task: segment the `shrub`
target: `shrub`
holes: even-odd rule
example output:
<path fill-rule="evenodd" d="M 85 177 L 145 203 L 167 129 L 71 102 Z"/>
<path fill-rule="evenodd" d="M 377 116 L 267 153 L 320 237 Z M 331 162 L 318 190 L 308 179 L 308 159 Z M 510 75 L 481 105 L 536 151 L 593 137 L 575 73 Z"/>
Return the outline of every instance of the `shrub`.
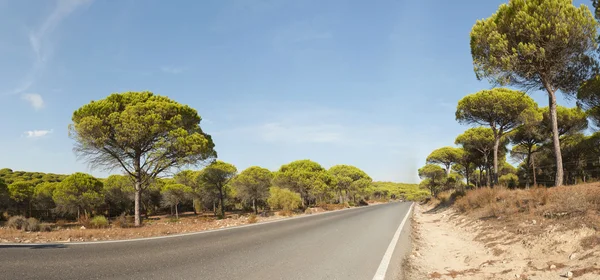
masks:
<path fill-rule="evenodd" d="M 27 225 L 27 220 L 24 216 L 18 215 L 19 216 L 14 216 L 9 218 L 7 223 L 7 227 L 14 229 L 19 229 L 17 230 L 25 229 Z"/>
<path fill-rule="evenodd" d="M 247 222 L 249 223 L 247 224 L 252 224 L 257 222 L 258 221 L 257 216 L 256 214 L 251 214 L 248 218 Z"/>
<path fill-rule="evenodd" d="M 128 228 L 132 226 L 132 225 L 129 220 L 125 213 L 122 213 L 121 215 L 116 218 L 113 222 L 113 225 L 120 228 Z"/>
<path fill-rule="evenodd" d="M 40 231 L 40 224 L 38 220 L 34 218 L 29 218 L 26 223 L 25 230 L 28 231 Z"/>
<path fill-rule="evenodd" d="M 43 232 L 51 232 L 52 230 L 52 226 L 50 224 L 46 223 L 42 223 L 39 225 L 40 229 L 39 230 Z"/>
<path fill-rule="evenodd" d="M 93 228 L 103 228 L 108 227 L 109 223 L 108 219 L 105 216 L 101 215 L 96 215 L 98 216 L 94 216 L 89 222 L 89 225 Z"/>
<path fill-rule="evenodd" d="M 301 204 L 301 200 L 300 195 L 287 189 L 283 189 L 278 187 L 271 187 L 269 193 L 270 191 L 270 196 L 267 201 L 268 205 L 273 209 L 280 209 L 290 211 L 297 209 Z"/>
<path fill-rule="evenodd" d="M 367 206 L 369 205 L 368 202 L 363 199 L 361 199 L 358 204 L 360 206 Z"/>

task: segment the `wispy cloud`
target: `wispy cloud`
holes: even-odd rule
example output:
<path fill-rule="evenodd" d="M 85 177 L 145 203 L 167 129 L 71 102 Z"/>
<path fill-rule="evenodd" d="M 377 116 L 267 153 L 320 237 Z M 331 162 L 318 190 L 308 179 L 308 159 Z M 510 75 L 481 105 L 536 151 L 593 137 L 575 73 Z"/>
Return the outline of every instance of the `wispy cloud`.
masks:
<path fill-rule="evenodd" d="M 52 128 L 51 130 L 36 130 L 26 131 L 25 133 L 27 138 L 38 138 L 43 137 L 53 132 Z"/>
<path fill-rule="evenodd" d="M 166 66 L 162 66 L 164 67 L 161 67 L 161 71 L 162 71 L 169 74 L 178 74 L 183 72 L 185 70 L 182 68 Z"/>
<path fill-rule="evenodd" d="M 22 99 L 23 99 L 30 103 L 32 107 L 36 110 L 38 110 L 44 107 L 44 101 L 41 95 L 33 93 L 28 93 L 30 94 L 24 94 L 22 95 Z"/>
<path fill-rule="evenodd" d="M 64 19 L 80 7 L 90 4 L 93 0 L 57 0 L 55 8 L 52 11 L 43 21 L 41 25 L 36 29 L 30 31 L 28 35 L 29 43 L 34 55 L 34 61 L 30 71 L 23 79 L 19 85 L 10 92 L 12 94 L 19 94 L 31 88 L 39 74 L 49 60 L 52 54 L 52 49 L 49 43 L 51 35 Z"/>

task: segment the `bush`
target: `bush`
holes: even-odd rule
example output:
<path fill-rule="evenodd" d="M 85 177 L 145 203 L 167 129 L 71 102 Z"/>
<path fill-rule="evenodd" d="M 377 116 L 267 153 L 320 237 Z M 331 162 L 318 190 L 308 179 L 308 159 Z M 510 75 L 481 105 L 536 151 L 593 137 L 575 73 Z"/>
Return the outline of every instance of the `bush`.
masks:
<path fill-rule="evenodd" d="M 64 227 L 68 222 L 69 221 L 62 219 L 58 219 L 60 220 L 57 220 L 55 224 L 60 227 Z"/>
<path fill-rule="evenodd" d="M 300 206 L 302 201 L 300 195 L 287 189 L 283 189 L 278 187 L 271 187 L 269 191 L 270 192 L 270 196 L 267 200 L 268 205 L 273 209 L 280 209 L 288 211 L 296 210 Z"/>
<path fill-rule="evenodd" d="M 26 229 L 27 224 L 27 220 L 24 216 L 18 215 L 19 216 L 14 216 L 9 218 L 7 224 L 6 224 L 8 228 L 17 229 L 19 230 L 24 229 L 22 230 Z"/>
<path fill-rule="evenodd" d="M 128 228 L 132 226 L 132 224 L 129 220 L 125 213 L 122 213 L 121 215 L 116 218 L 113 222 L 113 226 L 121 228 Z"/>
<path fill-rule="evenodd" d="M 94 216 L 89 222 L 89 225 L 93 228 L 104 228 L 108 227 L 109 223 L 108 219 L 105 216 L 101 215 L 96 215 L 98 216 Z"/>
<path fill-rule="evenodd" d="M 52 227 L 51 224 L 46 223 L 42 223 L 38 226 L 40 226 L 40 229 L 39 230 L 43 232 L 50 232 L 52 231 Z"/>
<path fill-rule="evenodd" d="M 28 221 L 27 222 L 25 228 L 26 231 L 40 231 L 40 224 L 38 220 L 34 218 L 30 218 L 26 220 Z"/>
<path fill-rule="evenodd" d="M 247 222 L 249 223 L 247 224 L 252 224 L 257 222 L 258 221 L 257 216 L 256 214 L 251 214 L 248 218 Z"/>

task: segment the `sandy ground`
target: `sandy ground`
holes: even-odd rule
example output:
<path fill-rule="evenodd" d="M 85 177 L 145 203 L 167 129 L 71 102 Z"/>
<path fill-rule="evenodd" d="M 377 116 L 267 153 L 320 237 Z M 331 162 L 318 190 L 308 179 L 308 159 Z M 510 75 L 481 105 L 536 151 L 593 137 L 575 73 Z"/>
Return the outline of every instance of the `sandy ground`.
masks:
<path fill-rule="evenodd" d="M 433 212 L 429 206 L 416 205 L 412 222 L 414 243 L 413 250 L 405 264 L 406 280 L 429 279 L 565 279 L 569 278 L 595 280 L 600 279 L 600 247 L 590 248 L 582 248 L 580 240 L 595 233 L 594 229 L 584 228 L 567 231 L 561 231 L 551 227 L 539 235 L 511 234 L 499 227 L 497 221 L 484 221 L 472 219 L 456 213 L 452 208 Z M 540 227 L 542 221 L 527 221 L 527 227 Z"/>

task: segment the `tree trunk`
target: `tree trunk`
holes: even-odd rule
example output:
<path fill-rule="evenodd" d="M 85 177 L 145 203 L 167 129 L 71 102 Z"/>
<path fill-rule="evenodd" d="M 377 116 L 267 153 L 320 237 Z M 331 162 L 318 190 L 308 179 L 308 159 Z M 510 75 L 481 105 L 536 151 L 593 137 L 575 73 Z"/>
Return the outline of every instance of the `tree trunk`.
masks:
<path fill-rule="evenodd" d="M 255 215 L 256 214 L 258 214 L 258 212 L 256 204 L 256 199 L 253 199 L 252 202 Z"/>
<path fill-rule="evenodd" d="M 140 187 L 140 183 L 136 181 L 135 186 L 134 205 L 134 226 L 139 227 L 141 224 L 140 205 L 140 194 L 141 192 Z"/>
<path fill-rule="evenodd" d="M 220 211 L 221 212 L 220 214 L 223 219 L 225 217 L 224 202 L 223 188 L 221 185 L 219 188 L 219 193 Z"/>
<path fill-rule="evenodd" d="M 480 170 L 479 174 L 478 187 L 479 189 L 482 185 L 482 176 L 483 170 L 482 166 L 479 166 L 479 172 Z"/>
<path fill-rule="evenodd" d="M 535 159 L 533 156 L 531 159 L 532 168 L 533 184 L 534 187 L 537 187 L 536 170 L 535 165 Z"/>
<path fill-rule="evenodd" d="M 451 164 L 445 164 L 446 170 L 446 176 L 449 176 L 450 174 L 450 172 Z"/>
<path fill-rule="evenodd" d="M 494 132 L 495 140 L 494 144 L 493 165 L 493 181 L 492 183 L 494 186 L 498 184 L 498 152 L 500 141 L 500 139 L 502 135 L 502 131 L 501 129 L 499 133 L 495 131 Z"/>
<path fill-rule="evenodd" d="M 468 163 L 466 168 L 465 166 L 466 183 L 466 187 L 468 190 L 469 186 L 469 165 Z"/>
<path fill-rule="evenodd" d="M 176 203 L 175 206 L 176 219 L 178 219 L 178 203 Z"/>
<path fill-rule="evenodd" d="M 551 116 L 552 126 L 553 140 L 555 157 L 556 161 L 556 171 L 555 186 L 559 186 L 563 185 L 563 167 L 558 128 L 557 119 L 557 113 L 556 108 L 557 106 L 556 101 L 556 97 L 555 93 L 548 86 L 546 88 L 548 92 L 549 100 L 549 111 Z"/>

